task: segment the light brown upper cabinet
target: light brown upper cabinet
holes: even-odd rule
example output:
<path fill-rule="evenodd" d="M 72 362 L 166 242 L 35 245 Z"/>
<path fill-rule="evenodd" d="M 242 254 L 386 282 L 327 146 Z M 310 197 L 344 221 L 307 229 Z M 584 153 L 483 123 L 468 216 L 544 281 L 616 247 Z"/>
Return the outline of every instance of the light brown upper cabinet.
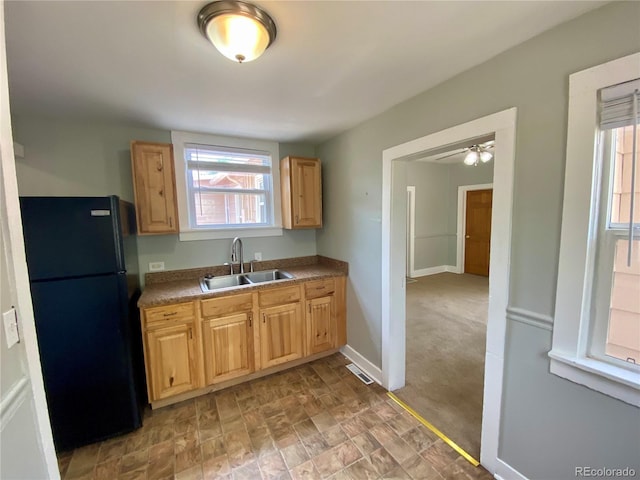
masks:
<path fill-rule="evenodd" d="M 322 228 L 322 199 L 321 166 L 320 159 L 288 156 L 282 159 L 280 163 L 283 226 L 287 229 L 316 228 Z"/>
<path fill-rule="evenodd" d="M 179 232 L 172 144 L 131 141 L 131 154 L 138 234 L 160 234 L 177 233 Z"/>

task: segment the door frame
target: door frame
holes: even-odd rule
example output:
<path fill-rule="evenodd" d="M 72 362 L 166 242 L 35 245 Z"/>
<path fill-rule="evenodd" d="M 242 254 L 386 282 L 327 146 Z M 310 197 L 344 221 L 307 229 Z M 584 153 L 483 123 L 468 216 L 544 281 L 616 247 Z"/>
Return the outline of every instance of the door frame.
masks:
<path fill-rule="evenodd" d="M 381 334 L 383 386 L 392 391 L 403 387 L 405 383 L 406 339 L 406 279 L 405 275 L 406 247 L 406 162 L 420 157 L 424 152 L 461 141 L 494 133 L 496 141 L 493 178 L 495 207 L 492 212 L 492 227 L 491 260 L 483 406 L 481 449 L 481 462 L 492 474 L 497 470 L 501 407 L 502 403 L 504 357 L 506 330 L 506 310 L 508 302 L 511 240 L 517 108 L 511 108 L 385 149 L 382 155 L 382 264 L 381 272 L 382 310 Z"/>
<path fill-rule="evenodd" d="M 15 412 L 21 401 L 32 401 L 35 413 L 34 423 L 44 462 L 49 478 L 55 480 L 60 477 L 49 417 L 37 339 L 23 235 L 17 180 L 9 98 L 6 58 L 4 3 L 0 1 L 0 200 L 0 218 L 4 246 L 4 250 L 0 250 L 0 255 L 5 255 L 10 285 L 2 287 L 9 289 L 11 298 L 15 303 L 21 340 L 24 344 L 28 377 L 23 377 L 15 390 L 16 394 L 4 399 L 0 403 L 0 410 L 4 419 L 5 412 Z"/>
<path fill-rule="evenodd" d="M 457 273 L 464 273 L 464 264 L 466 225 L 467 200 L 466 193 L 470 191 L 493 189 L 493 183 L 489 183 L 485 184 L 467 185 L 458 187 L 457 224 L 457 241 L 456 264 L 456 269 Z"/>
<path fill-rule="evenodd" d="M 406 258 L 407 266 L 406 277 L 413 278 L 415 274 L 415 264 L 414 266 L 415 258 L 415 198 L 416 186 L 407 186 L 407 253 Z"/>

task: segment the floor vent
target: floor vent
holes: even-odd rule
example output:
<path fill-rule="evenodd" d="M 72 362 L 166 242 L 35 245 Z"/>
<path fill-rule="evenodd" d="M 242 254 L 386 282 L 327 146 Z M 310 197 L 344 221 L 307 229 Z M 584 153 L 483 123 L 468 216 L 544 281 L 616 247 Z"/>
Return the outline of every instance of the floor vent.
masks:
<path fill-rule="evenodd" d="M 357 366 L 352 363 L 345 366 L 348 369 L 355 375 L 364 383 L 368 385 L 373 383 L 373 380 L 370 378 L 360 370 Z"/>

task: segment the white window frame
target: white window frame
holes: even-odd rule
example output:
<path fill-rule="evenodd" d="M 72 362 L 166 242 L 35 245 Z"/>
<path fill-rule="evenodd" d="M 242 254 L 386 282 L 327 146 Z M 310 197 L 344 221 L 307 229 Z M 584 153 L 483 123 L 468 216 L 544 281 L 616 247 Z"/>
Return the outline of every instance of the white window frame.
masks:
<path fill-rule="evenodd" d="M 640 373 L 604 360 L 588 356 L 590 331 L 592 327 L 590 313 L 597 238 L 597 221 L 591 221 L 597 216 L 599 201 L 596 187 L 600 184 L 602 171 L 598 157 L 600 137 L 597 133 L 598 109 L 598 91 L 603 88 L 640 78 L 640 52 L 571 75 L 569 81 L 569 100 L 566 165 L 561 238 L 552 349 L 549 353 L 551 373 L 636 406 L 640 407 Z"/>
<path fill-rule="evenodd" d="M 233 238 L 237 236 L 252 237 L 283 236 L 281 213 L 280 183 L 279 162 L 279 143 L 271 141 L 188 132 L 172 131 L 171 135 L 174 152 L 177 197 L 180 231 L 179 237 L 181 241 L 220 239 Z M 218 227 L 209 229 L 203 228 L 192 228 L 189 223 L 188 199 L 186 167 L 184 148 L 184 144 L 197 144 L 248 150 L 256 150 L 268 152 L 271 156 L 272 162 L 272 197 L 270 201 L 273 207 L 272 224 L 267 226 Z"/>

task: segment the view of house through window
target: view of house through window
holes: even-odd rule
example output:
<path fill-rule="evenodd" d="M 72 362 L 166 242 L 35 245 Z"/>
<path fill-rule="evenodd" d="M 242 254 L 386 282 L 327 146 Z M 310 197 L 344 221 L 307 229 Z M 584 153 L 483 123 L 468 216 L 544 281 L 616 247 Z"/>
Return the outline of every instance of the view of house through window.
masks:
<path fill-rule="evenodd" d="M 209 228 L 239 226 L 264 226 L 272 224 L 272 170 L 270 153 L 264 152 L 220 147 L 205 145 L 185 144 L 185 157 L 187 172 L 190 223 L 192 228 Z"/>
<path fill-rule="evenodd" d="M 611 244 L 614 250 L 608 325 L 605 348 L 605 354 L 631 363 L 640 364 L 640 240 L 636 234 L 633 241 L 630 258 L 628 233 L 632 205 L 631 198 L 635 195 L 635 206 L 633 214 L 633 230 L 640 228 L 640 194 L 637 177 L 640 172 L 636 172 L 635 189 L 632 185 L 633 156 L 634 140 L 639 147 L 640 141 L 640 129 L 634 139 L 632 125 L 611 130 L 612 148 L 612 165 L 609 210 L 608 230 L 616 236 Z"/>

